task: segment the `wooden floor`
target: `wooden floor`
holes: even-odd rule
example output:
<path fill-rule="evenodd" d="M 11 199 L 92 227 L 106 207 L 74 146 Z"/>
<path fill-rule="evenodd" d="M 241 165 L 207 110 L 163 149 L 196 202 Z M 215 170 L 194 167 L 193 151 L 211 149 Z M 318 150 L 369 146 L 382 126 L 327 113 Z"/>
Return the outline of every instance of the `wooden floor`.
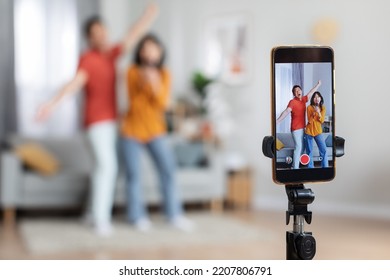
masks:
<path fill-rule="evenodd" d="M 212 259 L 257 259 L 272 260 L 285 259 L 285 231 L 291 229 L 291 225 L 285 226 L 285 216 L 284 212 L 242 211 L 226 211 L 225 213 L 246 222 L 264 229 L 271 229 L 275 234 L 272 242 L 250 242 L 237 245 L 233 244 L 227 244 L 217 246 L 176 248 L 158 248 L 151 250 L 133 251 L 108 251 L 82 252 L 70 254 L 64 254 L 33 256 L 29 255 L 18 233 L 18 224 L 13 228 L 0 227 L 0 259 L 60 259 L 64 260 L 73 259 L 145 259 L 203 259 L 207 260 Z M 317 253 L 314 259 L 345 260 L 351 260 L 390 259 L 390 221 L 363 219 L 347 217 L 314 215 L 312 225 L 307 225 L 305 229 L 313 232 L 317 242 Z"/>

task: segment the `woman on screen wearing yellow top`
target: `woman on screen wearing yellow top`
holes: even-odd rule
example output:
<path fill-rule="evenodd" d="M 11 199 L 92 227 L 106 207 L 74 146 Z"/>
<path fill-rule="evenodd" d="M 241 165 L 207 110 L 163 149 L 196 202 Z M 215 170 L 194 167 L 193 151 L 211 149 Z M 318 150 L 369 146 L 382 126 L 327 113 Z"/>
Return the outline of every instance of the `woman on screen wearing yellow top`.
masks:
<path fill-rule="evenodd" d="M 305 129 L 305 138 L 306 150 L 310 158 L 308 166 L 310 168 L 314 168 L 313 154 L 313 138 L 317 144 L 319 150 L 321 163 L 321 167 L 329 167 L 327 156 L 327 152 L 325 140 L 322 133 L 322 125 L 325 119 L 326 111 L 326 107 L 323 105 L 324 101 L 322 96 L 320 92 L 316 91 L 311 98 L 310 104 L 307 108 L 307 114 L 308 122 Z"/>

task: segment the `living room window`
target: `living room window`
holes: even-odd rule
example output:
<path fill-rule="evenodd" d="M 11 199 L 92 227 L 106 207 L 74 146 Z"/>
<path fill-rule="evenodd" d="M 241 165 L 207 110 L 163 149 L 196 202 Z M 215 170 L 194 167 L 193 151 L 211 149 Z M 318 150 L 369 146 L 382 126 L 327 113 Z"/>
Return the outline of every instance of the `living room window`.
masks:
<path fill-rule="evenodd" d="M 287 105 L 292 98 L 292 94 L 291 91 L 293 82 L 291 76 L 292 78 L 292 68 L 291 64 L 284 64 L 280 66 L 282 67 L 277 67 L 276 71 L 280 71 L 282 73 L 275 73 L 275 77 L 277 77 L 276 84 L 275 82 L 276 87 L 280 87 L 280 89 L 277 88 L 276 91 L 277 96 L 274 98 L 281 101 L 277 104 L 276 113 L 277 117 L 285 110 Z M 277 126 L 277 132 L 280 133 L 286 132 L 290 132 L 291 115 L 288 115 L 284 121 Z"/>
<path fill-rule="evenodd" d="M 18 124 L 19 132 L 25 135 L 41 137 L 47 135 L 70 135 L 76 131 L 78 121 L 77 108 L 75 99 L 64 102 L 47 122 L 42 124 L 35 121 L 34 116 L 39 105 L 55 93 L 67 80 L 71 78 L 77 66 L 77 60 L 79 53 L 77 10 L 75 0 L 15 0 L 14 5 L 15 47 L 15 77 L 16 83 Z"/>

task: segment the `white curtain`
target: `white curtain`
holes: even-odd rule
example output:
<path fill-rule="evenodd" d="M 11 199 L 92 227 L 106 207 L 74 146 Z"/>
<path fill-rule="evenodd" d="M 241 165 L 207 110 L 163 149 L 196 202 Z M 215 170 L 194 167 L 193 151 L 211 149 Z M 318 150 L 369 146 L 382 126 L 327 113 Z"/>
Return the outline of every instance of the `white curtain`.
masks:
<path fill-rule="evenodd" d="M 15 0 L 14 13 L 15 35 L 15 74 L 17 97 L 18 131 L 22 134 L 35 137 L 54 136 L 70 136 L 78 130 L 78 114 L 76 98 L 70 98 L 61 104 L 46 123 L 37 123 L 34 119 L 38 106 L 57 93 L 60 88 L 73 76 L 77 67 L 79 52 L 79 32 L 77 16 L 77 9 L 75 0 Z"/>
<path fill-rule="evenodd" d="M 277 63 L 275 69 L 275 96 L 276 114 L 276 118 L 278 118 L 282 112 L 286 109 L 289 102 L 293 97 L 292 90 L 293 85 L 292 72 L 292 63 Z M 290 132 L 291 117 L 289 114 L 277 127 L 277 132 L 280 133 Z"/>

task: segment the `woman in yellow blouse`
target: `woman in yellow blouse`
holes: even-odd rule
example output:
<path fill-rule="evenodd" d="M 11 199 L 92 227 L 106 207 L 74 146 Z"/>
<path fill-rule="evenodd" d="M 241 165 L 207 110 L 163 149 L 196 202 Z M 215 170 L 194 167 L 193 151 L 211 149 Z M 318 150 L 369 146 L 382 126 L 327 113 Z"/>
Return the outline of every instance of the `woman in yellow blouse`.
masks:
<path fill-rule="evenodd" d="M 306 149 L 310 159 L 308 166 L 310 168 L 314 168 L 313 154 L 312 156 L 313 146 L 313 138 L 316 142 L 319 150 L 321 163 L 321 167 L 328 167 L 327 151 L 326 146 L 325 140 L 322 133 L 322 125 L 325 119 L 326 111 L 326 107 L 322 104 L 324 103 L 323 98 L 320 92 L 316 91 L 311 98 L 310 104 L 307 108 L 307 114 L 308 122 L 305 129 L 305 135 Z"/>
<path fill-rule="evenodd" d="M 169 72 L 164 66 L 165 51 L 159 39 L 152 34 L 148 34 L 140 42 L 135 52 L 134 63 L 129 68 L 127 74 L 127 84 L 129 104 L 129 108 L 121 122 L 122 145 L 126 168 L 127 182 L 127 215 L 129 222 L 133 223 L 138 229 L 144 231 L 149 229 L 151 224 L 147 216 L 146 209 L 141 196 L 142 192 L 140 177 L 140 154 L 143 147 L 149 152 L 155 164 L 159 175 L 162 195 L 164 200 L 165 212 L 169 222 L 173 226 L 187 231 L 192 227 L 192 223 L 184 217 L 182 207 L 177 190 L 175 175 L 175 162 L 173 154 L 166 142 L 166 132 L 165 113 L 170 93 L 171 80 Z"/>

